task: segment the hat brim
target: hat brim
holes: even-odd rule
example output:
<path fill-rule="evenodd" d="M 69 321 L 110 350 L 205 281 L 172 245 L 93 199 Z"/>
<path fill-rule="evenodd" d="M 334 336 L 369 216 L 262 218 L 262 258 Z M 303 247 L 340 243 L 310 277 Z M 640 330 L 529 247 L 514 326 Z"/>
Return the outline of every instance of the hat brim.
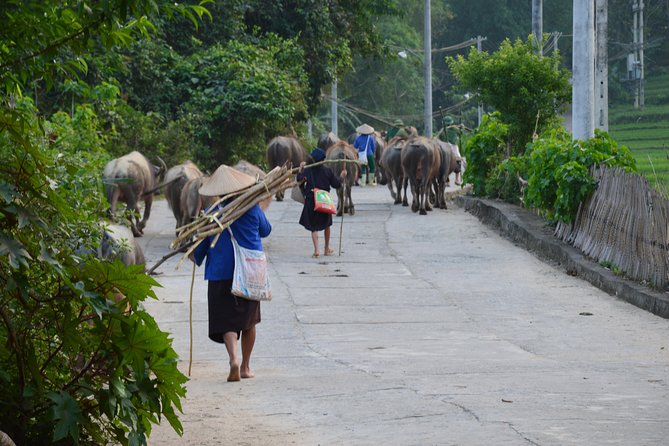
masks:
<path fill-rule="evenodd" d="M 364 124 L 356 128 L 356 132 L 363 135 L 366 135 L 374 133 L 374 128 L 367 124 Z"/>
<path fill-rule="evenodd" d="M 225 196 L 245 189 L 255 184 L 257 179 L 226 165 L 221 165 L 207 181 L 203 185 L 199 190 L 199 194 L 203 196 Z"/>

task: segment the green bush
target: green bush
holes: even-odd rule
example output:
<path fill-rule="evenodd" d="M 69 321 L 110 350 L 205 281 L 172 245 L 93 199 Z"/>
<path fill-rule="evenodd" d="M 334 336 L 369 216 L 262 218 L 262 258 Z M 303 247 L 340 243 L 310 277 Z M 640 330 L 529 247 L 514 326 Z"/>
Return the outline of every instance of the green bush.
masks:
<path fill-rule="evenodd" d="M 621 167 L 631 171 L 636 170 L 634 158 L 627 147 L 619 145 L 605 132 L 596 129 L 594 137 L 585 141 L 571 140 L 571 135 L 561 127 L 544 134 L 533 143 L 528 145 L 526 159 L 527 179 L 528 183 L 524 198 L 527 206 L 539 209 L 549 221 L 561 221 L 569 223 L 575 218 L 579 205 L 596 187 L 595 179 L 590 175 L 590 167 L 600 165 Z"/>
<path fill-rule="evenodd" d="M 499 113 L 496 112 L 490 115 L 484 115 L 480 126 L 468 140 L 464 148 L 464 154 L 467 159 L 467 169 L 465 170 L 464 179 L 467 183 L 473 184 L 473 193 L 478 196 L 484 196 L 489 195 L 486 191 L 486 183 L 490 174 L 503 160 L 506 149 L 506 142 L 509 129 L 508 125 L 501 122 Z"/>
<path fill-rule="evenodd" d="M 67 444 L 145 444 L 153 424 L 164 418 L 181 434 L 182 428 L 174 410 L 181 410 L 180 400 L 185 394 L 185 376 L 177 369 L 177 356 L 166 333 L 161 331 L 151 316 L 139 306 L 143 300 L 156 297 L 153 288 L 159 285 L 138 266 L 125 267 L 118 262 L 105 262 L 92 255 L 101 239 L 99 220 L 104 201 L 99 175 L 104 161 L 97 156 L 103 154 L 95 116 L 89 107 L 79 107 L 72 120 L 65 114 L 56 114 L 51 122 L 39 123 L 36 111 L 28 100 L 19 100 L 14 109 L 0 108 L 0 121 L 5 123 L 7 131 L 0 133 L 0 280 L 0 386 L 0 426 L 18 445 Z"/>
<path fill-rule="evenodd" d="M 513 157 L 504 160 L 490 171 L 485 182 L 485 192 L 486 196 L 494 198 L 499 198 L 511 203 L 516 204 L 520 204 L 521 190 L 518 177 L 522 177 L 524 170 L 524 157 Z"/>

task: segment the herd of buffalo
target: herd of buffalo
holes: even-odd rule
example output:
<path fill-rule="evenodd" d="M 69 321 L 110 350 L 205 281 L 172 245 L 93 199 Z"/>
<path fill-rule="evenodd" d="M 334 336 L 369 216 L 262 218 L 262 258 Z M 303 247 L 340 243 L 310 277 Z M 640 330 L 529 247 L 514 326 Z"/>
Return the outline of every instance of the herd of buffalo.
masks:
<path fill-rule="evenodd" d="M 122 244 L 130 249 L 125 249 L 121 259 L 126 264 L 145 263 L 140 247 L 131 238 L 141 236 L 150 214 L 153 198 L 156 192 L 163 189 L 166 200 L 175 217 L 177 229 L 189 223 L 204 209 L 210 205 L 209 198 L 200 196 L 198 191 L 207 176 L 191 160 L 168 169 L 161 159 L 159 165 L 154 165 L 141 153 L 135 151 L 111 161 L 104 168 L 103 179 L 107 199 L 110 205 L 110 218 L 114 220 L 117 204 L 122 201 L 132 216 L 129 229 L 117 224 L 108 225 L 99 255 L 112 257 L 114 243 L 123 240 Z M 412 198 L 411 210 L 424 215 L 434 206 L 446 210 L 445 188 L 452 173 L 462 173 L 466 165 L 456 146 L 438 139 L 420 136 L 414 131 L 407 137 L 396 137 L 387 142 L 377 131 L 375 157 L 377 165 L 376 178 L 377 182 L 388 187 L 395 203 L 408 206 L 407 188 L 410 187 Z M 347 162 L 329 164 L 337 175 L 345 168 L 349 173 L 337 192 L 338 200 L 337 216 L 345 212 L 354 215 L 355 210 L 351 195 L 351 191 L 359 176 L 358 153 L 352 144 L 357 134 L 352 134 L 347 143 L 332 133 L 321 135 L 317 146 L 326 151 L 326 161 L 347 160 Z M 269 169 L 285 165 L 295 167 L 308 158 L 308 154 L 296 138 L 287 136 L 277 136 L 270 141 L 267 148 L 267 161 Z M 265 172 L 257 166 L 242 160 L 233 167 L 259 179 L 264 178 Z M 140 201 L 144 201 L 144 212 L 141 218 L 137 208 Z M 279 202 L 284 199 L 282 191 L 275 196 Z"/>

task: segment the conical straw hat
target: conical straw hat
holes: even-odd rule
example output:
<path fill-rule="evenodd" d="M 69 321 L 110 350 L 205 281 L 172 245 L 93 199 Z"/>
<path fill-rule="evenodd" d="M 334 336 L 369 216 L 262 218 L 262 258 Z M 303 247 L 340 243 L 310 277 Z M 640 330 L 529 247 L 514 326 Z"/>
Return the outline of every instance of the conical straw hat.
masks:
<path fill-rule="evenodd" d="M 226 165 L 221 165 L 207 181 L 203 185 L 199 190 L 200 195 L 207 196 L 224 196 L 248 188 L 256 183 L 255 178 Z"/>
<path fill-rule="evenodd" d="M 356 128 L 356 132 L 363 135 L 366 135 L 374 133 L 374 128 L 367 124 L 364 124 Z"/>

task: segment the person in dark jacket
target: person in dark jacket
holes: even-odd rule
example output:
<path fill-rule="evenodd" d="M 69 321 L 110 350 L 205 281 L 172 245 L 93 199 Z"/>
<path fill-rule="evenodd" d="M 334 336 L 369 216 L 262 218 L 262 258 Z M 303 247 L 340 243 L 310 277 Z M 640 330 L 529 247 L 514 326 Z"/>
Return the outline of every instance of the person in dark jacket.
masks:
<path fill-rule="evenodd" d="M 193 251 L 193 259 L 199 267 L 206 258 L 204 279 L 208 281 L 209 338 L 216 343 L 224 343 L 229 357 L 230 370 L 227 381 L 238 381 L 242 378 L 253 378 L 254 374 L 250 367 L 250 360 L 256 337 L 256 325 L 261 321 L 260 302 L 246 299 L 232 295 L 231 290 L 233 274 L 235 265 L 233 248 L 229 231 L 223 230 L 216 243 L 212 248 L 213 235 L 207 238 Z M 242 247 L 257 250 L 263 250 L 261 238 L 269 236 L 272 228 L 263 211 L 259 205 L 255 205 L 231 224 L 230 228 L 235 238 Z M 204 196 L 224 196 L 244 189 L 256 183 L 255 178 L 222 164 L 198 192 Z M 237 351 L 237 344 L 241 337 L 241 362 Z M 222 207 L 235 198 L 224 201 Z"/>
<path fill-rule="evenodd" d="M 341 181 L 336 176 L 330 168 L 325 165 L 321 165 L 305 168 L 306 162 L 302 162 L 297 176 L 297 180 L 301 185 L 300 187 L 305 198 L 302 213 L 298 223 L 311 232 L 312 239 L 314 250 L 312 257 L 317 258 L 320 256 L 318 241 L 318 232 L 324 231 L 324 255 L 328 256 L 332 255 L 334 251 L 330 248 L 330 227 L 332 224 L 332 215 L 314 211 L 315 205 L 313 190 L 315 188 L 330 191 L 331 187 L 335 189 L 341 187 Z M 325 152 L 321 148 L 316 148 L 311 153 L 309 159 L 309 164 L 317 163 L 324 160 L 326 156 Z M 347 173 L 345 168 L 340 174 L 341 178 L 345 178 Z"/>

